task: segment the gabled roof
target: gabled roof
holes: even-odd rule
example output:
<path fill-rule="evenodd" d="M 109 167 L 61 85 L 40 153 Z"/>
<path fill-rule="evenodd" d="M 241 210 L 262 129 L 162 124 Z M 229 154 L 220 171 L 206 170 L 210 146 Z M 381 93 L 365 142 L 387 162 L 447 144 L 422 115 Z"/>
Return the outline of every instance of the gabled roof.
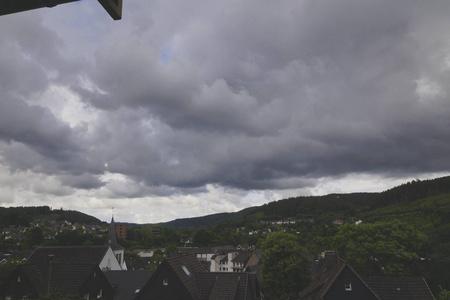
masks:
<path fill-rule="evenodd" d="M 309 286 L 304 289 L 300 292 L 300 297 L 304 297 L 308 295 L 317 295 L 316 298 L 311 299 L 320 299 L 321 295 L 323 295 L 329 286 L 334 280 L 343 268 L 343 264 L 337 263 L 330 266 L 320 268 L 318 273 Z"/>
<path fill-rule="evenodd" d="M 128 271 L 119 270 L 115 271 L 108 271 L 104 272 L 104 274 L 108 280 L 110 284 L 114 287 L 120 299 L 134 299 L 140 289 L 142 289 L 146 283 L 150 278 L 153 275 L 154 271 L 143 270 L 133 271 Z"/>
<path fill-rule="evenodd" d="M 364 280 L 374 292 L 378 295 L 381 300 L 433 300 L 434 298 L 424 278 L 420 277 L 369 277 L 364 279 Z"/>
<path fill-rule="evenodd" d="M 54 263 L 70 263 L 93 264 L 99 265 L 109 248 L 109 246 L 80 246 L 58 247 L 37 247 L 31 255 L 28 260 L 31 263 L 48 263 L 50 260 Z"/>
<path fill-rule="evenodd" d="M 261 260 L 262 254 L 263 251 L 261 249 L 257 249 L 253 251 L 249 260 L 247 263 L 247 266 L 255 266 L 259 264 Z"/>
<path fill-rule="evenodd" d="M 35 291 L 39 294 L 44 294 L 48 292 L 57 290 L 67 295 L 78 295 L 84 284 L 92 273 L 95 272 L 102 273 L 98 266 L 93 264 L 71 264 L 48 263 L 44 264 L 26 264 L 18 266 L 29 280 Z"/>
<path fill-rule="evenodd" d="M 245 264 L 249 259 L 252 253 L 252 251 L 240 251 L 236 257 L 232 259 L 232 262 L 236 263 L 240 263 Z"/>
<path fill-rule="evenodd" d="M 194 278 L 192 275 L 194 273 L 203 273 L 207 272 L 206 268 L 199 262 L 195 255 L 191 254 L 182 255 L 168 259 L 167 262 L 172 269 L 176 274 L 186 288 L 194 299 L 197 299 L 197 289 Z"/>
<path fill-rule="evenodd" d="M 322 299 L 331 287 L 343 270 L 347 268 L 355 275 L 376 299 L 380 299 L 375 293 L 354 270 L 343 260 L 339 258 L 335 252 L 328 252 L 323 259 L 320 259 L 315 267 L 314 273 L 313 280 L 310 285 L 301 291 L 299 295 L 301 299 L 305 298 L 317 300 Z"/>

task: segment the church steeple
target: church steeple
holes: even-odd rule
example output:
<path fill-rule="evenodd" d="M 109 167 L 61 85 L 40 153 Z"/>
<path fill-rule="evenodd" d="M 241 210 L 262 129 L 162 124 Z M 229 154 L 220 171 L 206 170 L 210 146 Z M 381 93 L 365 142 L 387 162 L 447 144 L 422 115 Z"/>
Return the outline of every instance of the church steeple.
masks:
<path fill-rule="evenodd" d="M 126 249 L 117 243 L 116 229 L 116 225 L 114 219 L 114 215 L 112 215 L 112 218 L 109 226 L 108 233 L 108 238 L 107 245 L 110 247 L 114 254 L 121 267 L 121 268 L 126 270 L 126 266 L 124 262 L 124 249 Z"/>
<path fill-rule="evenodd" d="M 111 222 L 109 226 L 108 233 L 108 245 L 113 249 L 117 246 L 118 246 L 117 240 L 115 227 L 114 216 L 112 216 Z"/>

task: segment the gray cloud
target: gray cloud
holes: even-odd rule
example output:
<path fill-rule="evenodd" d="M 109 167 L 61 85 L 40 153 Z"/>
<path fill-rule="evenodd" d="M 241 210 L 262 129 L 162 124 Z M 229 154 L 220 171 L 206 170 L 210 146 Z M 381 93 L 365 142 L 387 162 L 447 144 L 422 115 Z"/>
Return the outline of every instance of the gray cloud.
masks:
<path fill-rule="evenodd" d="M 0 100 L 0 159 L 11 169 L 57 176 L 59 183 L 75 190 L 101 190 L 108 198 L 181 195 L 206 192 L 208 184 L 245 190 L 279 190 L 312 187 L 322 178 L 338 177 L 353 173 L 380 174 L 395 176 L 445 171 L 449 170 L 450 126 L 449 116 L 450 44 L 447 33 L 450 5 L 445 1 L 435 1 L 431 4 L 424 1 L 290 1 L 276 2 L 251 0 L 237 3 L 217 1 L 202 4 L 177 1 L 151 3 L 130 2 L 124 19 L 107 30 L 96 22 L 93 26 L 100 40 L 81 40 L 82 34 L 69 35 L 67 26 L 48 28 L 40 18 L 11 17 L 0 20 Z M 63 114 L 48 103 L 34 101 L 52 85 L 67 87 L 71 94 L 92 116 L 73 125 L 66 118 L 69 113 Z M 81 44 L 86 42 L 87 60 L 72 55 Z M 127 180 L 101 179 L 110 174 L 122 175 Z M 54 19 L 45 24 L 55 24 L 60 19 Z M 83 25 L 79 30 L 89 30 Z"/>

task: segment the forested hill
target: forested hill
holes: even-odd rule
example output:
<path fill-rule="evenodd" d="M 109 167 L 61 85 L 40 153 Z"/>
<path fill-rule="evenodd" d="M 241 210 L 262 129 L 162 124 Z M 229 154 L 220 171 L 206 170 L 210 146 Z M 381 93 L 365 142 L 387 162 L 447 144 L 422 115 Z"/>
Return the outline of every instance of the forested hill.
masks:
<path fill-rule="evenodd" d="M 361 213 L 375 209 L 392 205 L 409 203 L 419 199 L 441 194 L 450 193 L 450 176 L 427 180 L 415 180 L 379 193 L 365 193 L 333 194 L 322 196 L 317 196 L 295 197 L 276 201 L 256 207 L 251 207 L 235 213 L 224 213 L 192 218 L 185 218 L 158 224 L 166 227 L 175 228 L 195 228 L 212 226 L 220 223 L 234 226 L 238 226 L 248 221 L 261 220 L 274 220 L 284 218 L 308 218 L 312 217 L 319 218 L 325 215 L 328 217 L 345 218 L 355 216 Z"/>
<path fill-rule="evenodd" d="M 276 201 L 256 207 L 250 207 L 235 213 L 221 213 L 198 217 L 177 219 L 169 222 L 156 224 L 163 227 L 193 229 L 212 226 L 220 223 L 231 226 L 239 226 L 249 221 L 274 220 L 285 218 L 320 218 L 326 215 L 327 218 L 346 218 L 356 216 L 361 213 L 367 212 L 377 208 L 385 207 L 397 204 L 406 204 L 416 200 L 446 193 L 450 194 L 450 176 L 427 180 L 415 180 L 401 185 L 380 193 L 367 193 L 333 194 L 322 196 L 295 197 Z M 47 206 L 38 207 L 14 207 L 8 208 L 0 207 L 0 227 L 12 225 L 28 225 L 30 221 L 37 219 L 67 220 L 73 223 L 94 224 L 102 223 L 98 218 L 76 211 L 58 209 L 54 210 Z"/>
<path fill-rule="evenodd" d="M 44 220 L 42 219 L 61 221 L 68 221 L 72 223 L 91 224 L 101 224 L 102 222 L 98 219 L 94 217 L 77 211 L 60 209 L 54 210 L 47 206 L 40 206 L 38 207 L 12 207 L 8 208 L 0 207 L 0 228 L 11 225 L 20 226 L 28 226 L 31 221 L 38 219 Z"/>

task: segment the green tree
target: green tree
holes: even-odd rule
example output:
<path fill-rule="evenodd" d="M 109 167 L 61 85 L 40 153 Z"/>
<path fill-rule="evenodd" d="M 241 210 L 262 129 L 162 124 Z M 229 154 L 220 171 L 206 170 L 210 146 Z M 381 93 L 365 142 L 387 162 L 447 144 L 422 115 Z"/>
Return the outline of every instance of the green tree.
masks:
<path fill-rule="evenodd" d="M 436 300 L 450 300 L 450 291 L 446 289 L 444 289 L 441 287 L 440 286 L 440 291 L 436 298 Z"/>
<path fill-rule="evenodd" d="M 200 229 L 194 234 L 193 239 L 194 245 L 201 247 L 202 246 L 206 246 L 212 243 L 214 239 L 214 235 L 211 231 L 201 228 L 203 229 Z"/>
<path fill-rule="evenodd" d="M 0 290 L 1 288 L 8 278 L 20 263 L 20 261 L 18 260 L 12 260 L 10 259 L 5 262 L 6 263 L 0 264 Z"/>
<path fill-rule="evenodd" d="M 164 259 L 165 258 L 164 254 L 161 249 L 156 249 L 152 257 L 150 264 L 145 267 L 145 269 L 155 271 Z"/>
<path fill-rule="evenodd" d="M 391 222 L 369 223 L 357 225 L 351 224 L 346 224 L 340 227 L 339 231 L 334 240 L 340 256 L 345 260 L 360 274 L 366 276 L 374 276 L 387 275 L 396 276 L 409 275 L 412 271 L 411 267 L 420 259 L 419 253 L 422 246 L 426 239 L 425 235 L 416 230 L 412 226 L 396 221 Z"/>
<path fill-rule="evenodd" d="M 60 246 L 74 246 L 83 245 L 86 241 L 88 237 L 88 235 L 84 234 L 82 230 L 82 229 L 79 228 L 74 230 L 62 232 L 57 235 L 56 238 Z"/>
<path fill-rule="evenodd" d="M 305 250 L 298 241 L 298 237 L 294 234 L 287 233 L 280 231 L 267 236 L 265 240 L 262 240 L 259 246 L 263 251 L 262 260 L 262 274 L 263 280 L 262 285 L 262 289 L 265 299 L 277 299 L 284 300 L 297 299 L 300 291 L 309 284 L 311 277 L 311 266 L 309 257 L 306 255 Z"/>
<path fill-rule="evenodd" d="M 34 227 L 32 228 L 27 230 L 24 235 L 24 240 L 23 244 L 25 249 L 31 249 L 35 246 L 39 246 L 40 245 L 44 242 L 44 238 L 43 231 L 40 227 Z"/>

